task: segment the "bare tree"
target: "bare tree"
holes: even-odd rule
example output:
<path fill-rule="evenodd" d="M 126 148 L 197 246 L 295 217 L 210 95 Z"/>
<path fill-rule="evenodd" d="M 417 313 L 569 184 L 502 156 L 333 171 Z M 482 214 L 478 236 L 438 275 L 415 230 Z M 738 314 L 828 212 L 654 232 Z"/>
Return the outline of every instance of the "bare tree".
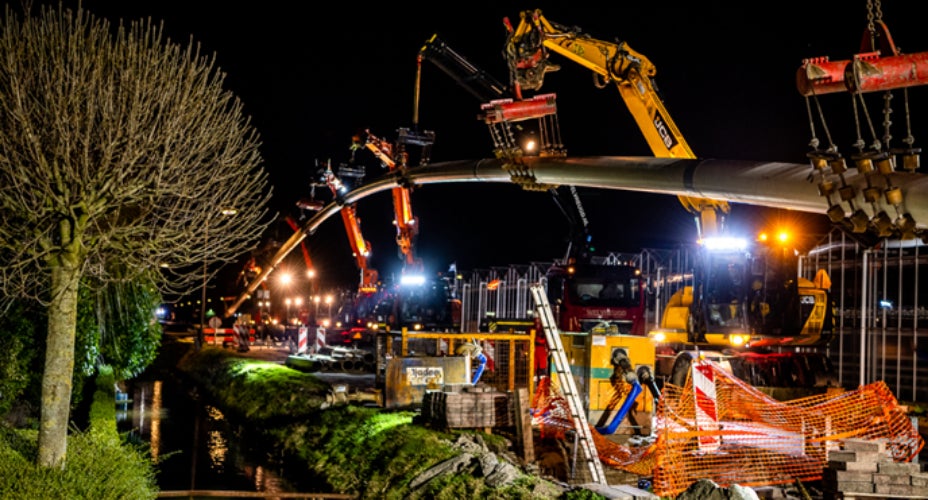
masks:
<path fill-rule="evenodd" d="M 78 285 L 82 281 L 100 285 L 117 280 L 130 280 L 142 272 L 158 270 L 163 294 L 175 294 L 195 289 L 203 279 L 204 262 L 230 262 L 255 247 L 269 221 L 267 206 L 271 193 L 259 151 L 260 139 L 238 99 L 223 88 L 225 75 L 216 68 L 215 57 L 204 57 L 192 39 L 185 48 L 162 36 L 162 26 L 149 20 L 113 25 L 78 7 L 75 11 L 61 6 L 18 15 L 7 6 L 0 36 L 0 218 L 0 292 L 6 298 L 35 299 L 48 307 L 47 351 L 43 375 L 38 464 L 51 467 L 64 467 L 71 391 Z M 226 209 L 235 209 L 233 216 L 220 215 Z"/>

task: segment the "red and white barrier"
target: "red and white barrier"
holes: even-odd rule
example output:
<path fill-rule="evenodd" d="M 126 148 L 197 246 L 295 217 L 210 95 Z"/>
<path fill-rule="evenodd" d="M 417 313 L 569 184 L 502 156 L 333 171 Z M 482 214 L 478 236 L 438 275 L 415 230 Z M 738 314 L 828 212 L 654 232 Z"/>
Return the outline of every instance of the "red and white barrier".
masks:
<path fill-rule="evenodd" d="M 298 347 L 297 354 L 305 354 L 308 346 L 308 328 L 305 326 L 301 326 L 298 331 Z"/>
<path fill-rule="evenodd" d="M 229 343 L 239 344 L 238 338 L 239 334 L 235 328 L 206 328 L 203 330 L 204 342 L 214 344 L 221 342 L 224 344 Z M 242 326 L 243 330 L 243 336 L 249 344 L 254 342 L 254 330 L 246 326 Z"/>
<path fill-rule="evenodd" d="M 692 365 L 692 383 L 695 394 L 695 416 L 697 431 L 709 433 L 710 435 L 699 434 L 699 450 L 706 452 L 718 451 L 720 445 L 720 436 L 710 434 L 720 430 L 718 418 L 716 390 L 714 376 L 714 368 L 710 362 L 703 360 L 697 360 Z"/>
<path fill-rule="evenodd" d="M 250 328 L 245 325 L 236 324 L 233 328 L 234 334 L 234 339 L 238 347 L 238 351 L 247 351 L 250 349 L 249 344 Z"/>
<path fill-rule="evenodd" d="M 326 336 L 325 327 L 319 326 L 316 330 L 316 337 L 314 346 L 315 352 L 319 352 L 322 348 L 326 347 Z"/>

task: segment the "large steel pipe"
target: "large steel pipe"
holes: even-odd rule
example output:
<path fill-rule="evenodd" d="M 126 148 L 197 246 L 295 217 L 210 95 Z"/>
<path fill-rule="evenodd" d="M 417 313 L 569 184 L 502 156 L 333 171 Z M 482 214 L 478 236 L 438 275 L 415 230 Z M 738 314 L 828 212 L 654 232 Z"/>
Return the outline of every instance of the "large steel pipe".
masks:
<path fill-rule="evenodd" d="M 864 93 L 923 85 L 928 83 L 928 52 L 880 57 L 879 52 L 856 54 L 853 60 L 829 61 L 827 57 L 803 60 L 803 64 L 797 72 L 797 88 L 802 96 L 820 95 L 845 91 Z"/>
<path fill-rule="evenodd" d="M 677 159 L 646 157 L 539 158 L 525 158 L 523 171 L 543 184 L 645 192 L 719 200 L 745 204 L 823 214 L 827 214 L 831 204 L 819 193 L 818 180 L 813 177 L 811 164 L 728 160 Z M 396 171 L 357 188 L 342 196 L 345 204 L 354 203 L 374 194 L 411 182 L 417 185 L 446 183 L 483 182 L 509 183 L 513 182 L 503 162 L 495 158 L 437 163 L 409 169 L 404 174 Z M 924 230 L 928 221 L 928 175 L 894 171 L 890 176 L 893 186 L 901 190 L 900 212 L 909 214 L 914 220 L 917 228 Z M 342 205 L 333 202 L 326 206 L 303 224 L 300 230 L 284 243 L 265 269 L 226 311 L 226 317 L 233 315 L 239 306 L 301 241 L 316 230 L 326 220 L 340 211 Z M 871 187 L 865 175 L 850 170 L 844 173 L 844 182 L 857 193 L 852 199 L 836 202 L 848 217 L 853 213 L 852 204 L 870 217 L 882 211 L 896 216 L 896 209 L 882 199 L 872 202 L 864 200 L 862 192 Z"/>

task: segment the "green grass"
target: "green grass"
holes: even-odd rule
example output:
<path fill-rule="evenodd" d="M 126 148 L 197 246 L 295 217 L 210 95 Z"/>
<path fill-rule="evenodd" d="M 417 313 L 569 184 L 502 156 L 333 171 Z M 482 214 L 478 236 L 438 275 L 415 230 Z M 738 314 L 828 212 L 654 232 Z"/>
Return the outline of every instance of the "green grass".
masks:
<path fill-rule="evenodd" d="M 443 432 L 414 424 L 415 412 L 390 410 L 345 404 L 328 407 L 326 397 L 332 388 L 312 374 L 301 372 L 276 363 L 239 358 L 225 350 L 207 347 L 198 352 L 189 351 L 178 365 L 228 417 L 248 420 L 248 428 L 261 434 L 257 438 L 284 463 L 288 464 L 288 474 L 313 490 L 354 494 L 363 499 L 395 499 L 399 500 L 476 498 L 511 499 L 595 498 L 584 493 L 571 492 L 563 493 L 560 488 L 535 476 L 524 475 L 507 487 L 490 487 L 484 480 L 476 460 L 449 474 L 413 488 L 409 484 L 423 472 L 461 453 L 451 445 L 462 434 L 474 431 Z M 505 454 L 509 443 L 502 437 L 481 434 L 491 451 Z"/>
<path fill-rule="evenodd" d="M 300 419 L 317 411 L 325 401 L 330 391 L 330 386 L 313 375 L 297 371 L 276 363 L 236 357 L 224 349 L 205 346 L 200 352 L 190 351 L 180 360 L 178 367 L 218 402 L 222 403 L 224 414 L 254 422 Z"/>

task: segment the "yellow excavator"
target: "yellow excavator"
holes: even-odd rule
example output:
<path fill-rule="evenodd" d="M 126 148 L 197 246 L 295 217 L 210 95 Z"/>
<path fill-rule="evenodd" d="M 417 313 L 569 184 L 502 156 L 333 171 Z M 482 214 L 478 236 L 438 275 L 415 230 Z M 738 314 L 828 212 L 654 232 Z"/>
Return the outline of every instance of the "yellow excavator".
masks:
<path fill-rule="evenodd" d="M 570 28 L 548 21 L 539 9 L 521 12 L 519 24 L 514 28 L 508 19 L 504 20 L 508 33 L 504 51 L 512 78 L 513 91 L 520 99 L 523 90 L 540 90 L 547 73 L 559 70 L 561 66 L 551 60 L 551 53 L 557 54 L 592 71 L 595 79 L 594 83 L 599 89 L 614 84 L 654 155 L 663 158 L 697 158 L 667 111 L 658 92 L 653 78 L 656 74 L 656 68 L 647 57 L 629 47 L 625 42 L 617 43 L 607 42 L 591 37 L 575 27 Z M 729 206 L 726 201 L 679 196 L 680 201 L 687 210 L 695 214 L 700 236 L 720 234 Z"/>
<path fill-rule="evenodd" d="M 699 240 L 691 283 L 674 292 L 661 316 L 661 327 L 649 334 L 657 349 L 655 371 L 659 378 L 682 386 L 692 360 L 700 353 L 725 361 L 737 375 L 758 386 L 815 386 L 829 383 L 827 360 L 808 349 L 831 340 L 832 322 L 828 276 L 822 270 L 814 281 L 799 277 L 796 253 L 785 245 L 758 240 L 741 240 L 728 234 L 723 222 L 731 210 L 726 200 L 678 196 L 683 207 L 695 216 Z M 696 158 L 662 101 L 654 82 L 656 68 L 649 59 L 623 42 L 615 43 L 599 40 L 578 29 L 551 22 L 538 9 L 521 12 L 517 27 L 504 19 L 508 34 L 503 51 L 510 69 L 512 90 L 518 99 L 527 99 L 522 92 L 540 90 L 547 74 L 561 69 L 553 53 L 593 71 L 595 87 L 601 88 L 614 84 L 656 158 Z"/>

